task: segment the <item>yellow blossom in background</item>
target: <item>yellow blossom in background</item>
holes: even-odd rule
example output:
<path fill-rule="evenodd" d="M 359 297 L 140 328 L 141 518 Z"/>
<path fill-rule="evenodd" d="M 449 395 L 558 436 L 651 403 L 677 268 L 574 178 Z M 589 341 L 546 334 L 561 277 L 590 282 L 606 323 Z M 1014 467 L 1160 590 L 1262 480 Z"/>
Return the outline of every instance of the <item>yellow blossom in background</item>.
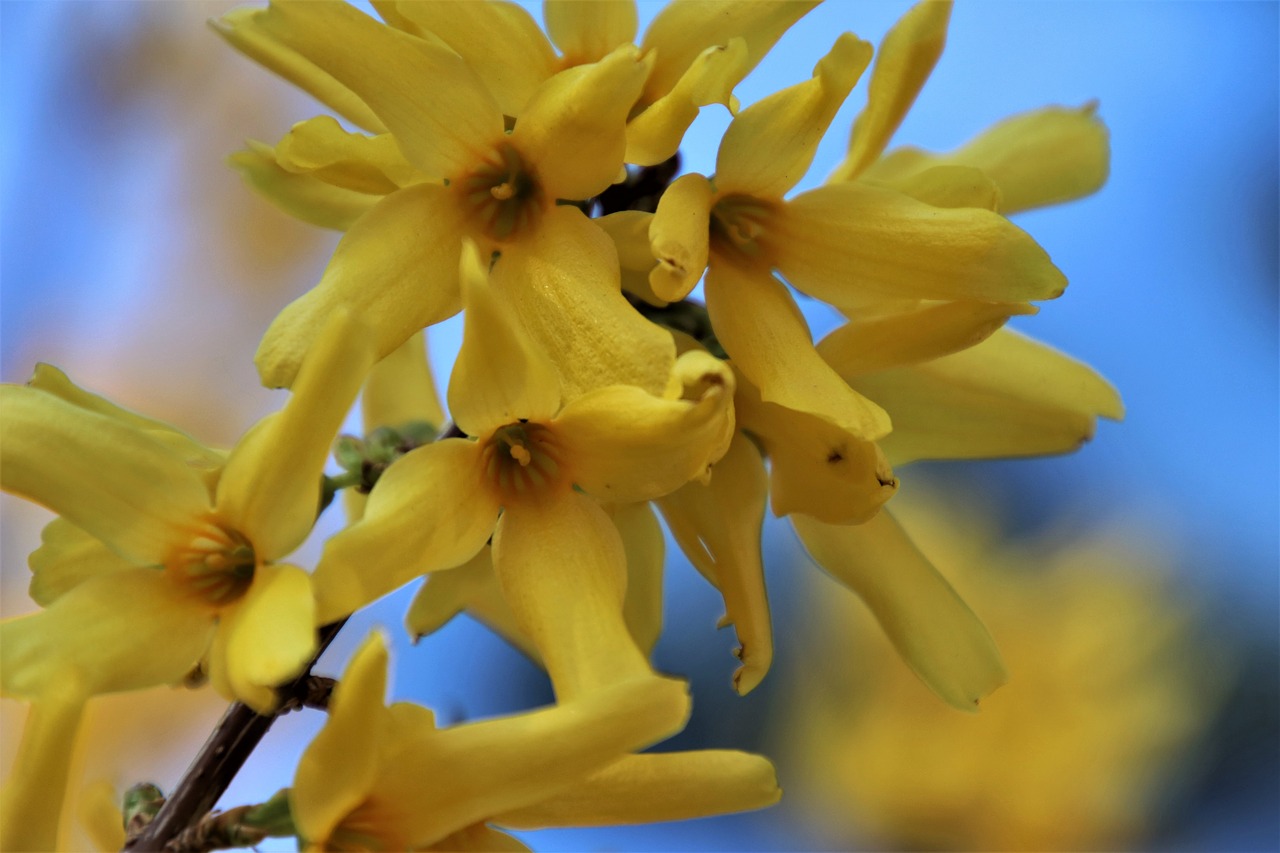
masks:
<path fill-rule="evenodd" d="M 981 613 L 1004 652 L 1011 681 L 983 702 L 981 715 L 955 715 L 935 703 L 905 669 L 876 649 L 883 643 L 861 609 L 814 586 L 807 605 L 816 616 L 809 641 L 837 651 L 800 674 L 784 723 L 797 786 L 814 804 L 810 814 L 830 837 L 880 846 L 964 850 L 1054 850 L 1123 849 L 1141 843 L 1142 834 L 1214 710 L 1225 676 L 1197 633 L 1194 614 L 1171 590 L 1158 555 L 1137 549 L 1133 529 L 1010 543 L 971 500 L 965 508 L 936 496 L 901 511 L 931 559 Z"/>

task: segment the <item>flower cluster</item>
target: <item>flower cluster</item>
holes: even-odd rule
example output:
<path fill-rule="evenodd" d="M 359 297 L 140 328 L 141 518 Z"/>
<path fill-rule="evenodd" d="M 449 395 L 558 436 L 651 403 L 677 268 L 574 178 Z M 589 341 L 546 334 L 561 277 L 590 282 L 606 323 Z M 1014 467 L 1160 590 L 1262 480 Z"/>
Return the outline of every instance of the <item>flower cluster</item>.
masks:
<path fill-rule="evenodd" d="M 685 555 L 720 592 L 740 643 L 734 688 L 745 695 L 768 674 L 773 649 L 760 546 L 765 508 L 789 518 L 814 559 L 865 600 L 906 662 L 942 700 L 968 711 L 1006 679 L 1002 660 L 981 622 L 883 507 L 900 485 L 892 466 L 918 460 L 1069 452 L 1091 435 L 1096 417 L 1123 415 L 1116 392 L 1088 367 L 1001 326 L 1063 292 L 1066 278 L 1008 214 L 1086 195 L 1106 180 L 1108 139 L 1092 108 L 1050 108 L 1011 118 L 950 155 L 886 147 L 942 50 L 951 4 L 924 1 L 895 25 L 880 49 L 843 32 L 807 78 L 742 109 L 732 90 L 814 2 L 671 3 L 639 37 L 634 3 L 546 2 L 546 34 L 522 8 L 504 2 L 373 2 L 380 21 L 342 2 L 273 1 L 269 7 L 232 11 L 214 26 L 233 47 L 309 92 L 332 112 L 296 124 L 275 146 L 254 142 L 231 159 L 253 187 L 291 215 L 344 232 L 320 281 L 272 322 L 255 358 L 264 385 L 290 389 L 289 401 L 226 451 L 206 447 L 182 431 L 117 407 L 42 365 L 29 385 L 1 388 L 0 484 L 58 513 L 30 560 L 39 612 L 0 623 L 0 688 L 34 705 L 1 813 L 4 849 L 52 848 L 79 715 L 92 696 L 162 684 L 203 683 L 269 717 L 343 620 L 379 597 L 426 575 L 406 622 L 421 637 L 466 610 L 492 626 L 547 669 L 557 704 L 508 718 L 437 730 L 430 712 L 409 703 L 385 704 L 386 641 L 367 640 L 334 692 L 327 725 L 304 755 L 271 833 L 291 834 L 312 849 L 512 849 L 498 829 L 666 820 L 763 807 L 780 796 L 769 761 L 739 752 L 637 754 L 682 728 L 690 707 L 684 685 L 653 671 L 649 654 L 662 628 L 663 519 Z M 870 66 L 867 106 L 854 125 L 847 158 L 822 187 L 791 196 L 841 105 Z M 702 107 L 719 104 L 733 112 L 711 175 L 677 174 L 680 141 Z M 442 410 L 425 356 L 422 330 L 461 312 L 464 332 Z M 349 517 L 310 572 L 286 562 L 339 490 Z M 791 288 L 836 307 L 848 322 L 816 345 Z M 337 440 L 338 476 L 325 475 L 328 453 L 358 394 L 367 435 Z"/>

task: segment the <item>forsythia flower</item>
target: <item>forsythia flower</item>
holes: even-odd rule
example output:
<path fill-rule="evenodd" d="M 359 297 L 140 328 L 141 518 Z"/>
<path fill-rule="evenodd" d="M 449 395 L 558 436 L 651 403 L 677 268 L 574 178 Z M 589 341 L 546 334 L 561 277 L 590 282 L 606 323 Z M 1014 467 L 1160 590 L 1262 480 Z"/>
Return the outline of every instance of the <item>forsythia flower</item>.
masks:
<path fill-rule="evenodd" d="M 847 839 L 870 834 L 874 846 L 935 849 L 1030 850 L 1133 849 L 1167 780 L 1213 711 L 1222 681 L 1211 669 L 1218 663 L 1195 635 L 1193 617 L 1160 580 L 1151 556 L 1122 543 L 1135 537 L 1097 534 L 1055 543 L 1002 544 L 998 530 L 977 512 L 934 507 L 905 514 L 929 551 L 985 617 L 1008 655 L 1012 683 L 985 701 L 981 716 L 951 715 L 938 708 L 900 668 L 871 653 L 836 667 L 818 666 L 812 688 L 801 690 L 786 728 L 799 752 L 802 781 L 823 811 L 812 814 Z M 814 599 L 818 620 L 812 641 L 859 648 L 877 641 L 865 620 L 848 605 L 823 594 Z"/>
<path fill-rule="evenodd" d="M 361 520 L 329 541 L 313 576 L 321 622 L 344 616 L 419 575 L 463 565 L 493 538 L 493 563 L 505 597 L 546 662 L 558 694 L 563 700 L 616 680 L 651 672 L 622 618 L 627 558 L 616 527 L 596 501 L 636 502 L 666 494 L 701 474 L 723 453 L 732 433 L 732 372 L 706 353 L 691 353 L 676 362 L 670 397 L 656 397 L 634 386 L 612 386 L 564 399 L 552 366 L 491 289 L 474 246 L 467 245 L 461 271 L 466 304 L 464 340 L 449 387 L 450 409 L 458 427 L 476 440 L 447 439 L 414 450 L 390 467 L 373 490 Z M 693 400 L 672 399 L 687 387 L 696 395 Z"/>
<path fill-rule="evenodd" d="M 0 622 L 0 686 L 5 694 L 35 703 L 17 768 L 3 800 L 5 832 L 52 832 L 64 787 L 45 780 L 67 761 L 83 702 L 92 695 L 181 681 L 207 656 L 210 679 L 223 695 L 240 699 L 264 713 L 274 705 L 272 687 L 299 672 L 315 649 L 315 608 L 309 580 L 302 568 L 275 562 L 295 549 L 310 532 L 319 509 L 323 468 L 329 445 L 373 360 L 358 324 L 341 312 L 331 318 L 304 366 L 289 403 L 248 433 L 224 461 L 174 430 L 126 412 L 77 388 L 49 367 L 39 371 L 31 386 L 0 386 L 3 438 L 0 448 L 0 484 L 61 514 L 45 531 L 45 545 L 32 556 L 34 594 L 49 603 L 46 610 Z"/>
<path fill-rule="evenodd" d="M 640 756 L 627 754 L 679 730 L 688 714 L 688 699 L 680 682 L 647 679 L 620 683 L 549 708 L 515 716 L 438 729 L 429 710 L 405 703 L 384 706 L 387 655 L 383 642 L 375 634 L 357 651 L 332 699 L 328 722 L 302 757 L 290 796 L 295 825 L 307 849 L 523 850 L 518 842 L 486 824 L 528 828 L 552 825 L 585 825 L 672 819 L 760 807 L 775 801 L 778 793 L 770 765 L 760 757 L 725 751 Z"/>

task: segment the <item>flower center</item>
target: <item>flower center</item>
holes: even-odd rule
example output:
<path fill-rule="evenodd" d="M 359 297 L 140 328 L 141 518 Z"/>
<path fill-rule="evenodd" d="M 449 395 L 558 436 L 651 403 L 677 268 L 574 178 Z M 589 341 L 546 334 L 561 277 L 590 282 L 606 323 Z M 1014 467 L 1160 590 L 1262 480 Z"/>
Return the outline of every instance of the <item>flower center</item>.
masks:
<path fill-rule="evenodd" d="M 209 605 L 220 606 L 232 603 L 242 597 L 251 584 L 258 562 L 253 547 L 245 537 L 210 520 L 172 557 L 167 566 L 178 584 Z"/>
<path fill-rule="evenodd" d="M 543 206 L 541 189 L 533 173 L 524 163 L 515 149 L 506 143 L 501 143 L 477 170 L 457 182 L 466 206 L 470 211 L 474 223 L 494 240 L 503 241 L 532 226 Z"/>
<path fill-rule="evenodd" d="M 482 454 L 487 479 L 506 501 L 515 501 L 546 490 L 559 484 L 562 470 L 552 432 L 542 425 L 521 422 L 502 427 L 495 431 L 485 444 Z"/>
<path fill-rule="evenodd" d="M 772 214 L 771 205 L 754 197 L 742 195 L 730 195 L 719 200 L 711 210 L 710 231 L 710 241 L 712 250 L 732 258 L 755 261 L 768 261 L 767 254 L 760 238 L 767 233 L 769 220 Z"/>

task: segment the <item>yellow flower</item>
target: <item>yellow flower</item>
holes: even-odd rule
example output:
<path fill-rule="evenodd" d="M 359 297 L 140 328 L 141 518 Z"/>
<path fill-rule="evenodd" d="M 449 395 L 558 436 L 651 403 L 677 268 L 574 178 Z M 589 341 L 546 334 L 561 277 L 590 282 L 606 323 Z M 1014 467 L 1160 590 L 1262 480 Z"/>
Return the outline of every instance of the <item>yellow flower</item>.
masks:
<path fill-rule="evenodd" d="M 87 696 L 179 681 L 209 652 L 210 675 L 222 693 L 264 710 L 273 705 L 271 687 L 298 671 L 314 649 L 314 613 L 308 578 L 301 568 L 276 562 L 300 544 L 314 525 L 327 449 L 373 359 L 355 321 L 337 313 L 326 327 L 288 405 L 253 428 L 234 449 L 216 477 L 190 463 L 190 455 L 174 445 L 177 432 L 144 428 L 135 416 L 113 416 L 106 403 L 69 385 L 45 382 L 53 373 L 43 370 L 31 386 L 3 386 L 3 487 L 58 511 L 61 517 L 45 530 L 45 544 L 33 556 L 33 590 L 49 605 L 45 611 L 1 623 L 4 694 L 35 699 L 55 681 L 76 680 Z"/>
<path fill-rule="evenodd" d="M 901 668 L 872 653 L 831 657 L 839 665 L 815 667 L 820 691 L 802 690 L 786 728 L 793 734 L 803 786 L 821 808 L 821 819 L 850 842 L 856 833 L 875 846 L 936 849 L 1027 850 L 1133 849 L 1161 790 L 1215 706 L 1222 681 L 1211 669 L 1218 663 L 1193 635 L 1191 615 L 1162 581 L 1155 555 L 1133 550 L 1133 531 L 1095 532 L 1078 539 L 1007 544 L 980 511 L 951 500 L 948 512 L 929 502 L 902 512 L 929 552 L 983 614 L 1008 655 L 1011 683 L 984 702 L 981 716 L 952 715 L 937 706 Z M 813 598 L 818 641 L 829 647 L 862 649 L 880 643 L 860 612 L 834 597 L 819 593 Z"/>
<path fill-rule="evenodd" d="M 490 288 L 475 246 L 467 245 L 461 272 L 467 306 L 463 344 L 450 381 L 449 403 L 456 425 L 476 440 L 448 439 L 412 451 L 388 468 L 371 495 L 362 519 L 329 541 L 313 576 L 321 622 L 345 615 L 418 576 L 465 564 L 493 537 L 493 559 L 504 597 L 543 656 L 562 700 L 619 679 L 651 672 L 622 619 L 626 556 L 617 529 L 597 501 L 616 503 L 643 501 L 671 491 L 698 476 L 723 452 L 732 433 L 733 373 L 706 353 L 690 353 L 675 363 L 669 396 L 658 397 L 634 386 L 609 386 L 575 397 L 562 395 L 553 367 Z M 692 399 L 677 399 L 686 388 Z"/>
<path fill-rule="evenodd" d="M 549 708 L 510 717 L 438 729 L 429 710 L 405 703 L 384 706 L 387 653 L 376 634 L 359 649 L 334 693 L 327 723 L 300 760 L 290 798 L 295 824 L 308 849 L 410 850 L 523 850 L 518 842 L 486 824 L 525 829 L 557 825 L 596 825 L 678 819 L 764 806 L 776 801 L 779 794 L 770 764 L 760 757 L 727 751 L 638 755 L 627 754 L 678 731 L 688 714 L 688 698 L 680 682 L 648 679 L 621 683 Z"/>
<path fill-rule="evenodd" d="M 842 383 L 813 350 L 808 328 L 788 290 L 772 275 L 775 269 L 796 288 L 848 312 L 856 312 L 870 299 L 957 300 L 1019 304 L 1060 295 L 1066 280 L 1029 236 L 993 211 L 970 206 L 938 207 L 887 187 L 863 182 L 833 184 L 783 199 L 808 169 L 824 131 L 871 59 L 871 46 L 846 33 L 817 65 L 812 79 L 770 96 L 737 115 L 721 143 L 713 179 L 690 173 L 674 182 L 660 202 L 649 229 L 652 252 L 659 262 L 650 275 L 651 292 L 664 301 L 684 299 L 706 269 L 706 301 L 718 339 L 738 367 L 760 390 L 764 400 L 820 416 L 868 441 L 889 432 L 889 419 L 882 409 Z M 928 29 L 940 45 L 950 8 L 949 3 L 922 3 L 909 12 L 888 36 L 871 85 L 868 107 L 854 132 L 861 139 L 876 129 L 881 146 L 911 102 L 902 90 L 909 78 L 925 75 L 932 62 L 914 54 L 901 55 L 902 34 Z M 1027 310 L 1011 306 L 1004 315 Z"/>
<path fill-rule="evenodd" d="M 377 22 L 343 3 L 276 3 L 266 10 L 232 19 L 231 32 L 244 31 L 249 42 L 279 44 L 352 94 L 389 132 L 373 139 L 345 132 L 331 119 L 317 118 L 295 129 L 284 155 L 303 159 L 331 179 L 388 193 L 348 229 L 318 286 L 286 308 L 267 331 L 256 360 L 268 386 L 288 386 L 325 316 L 341 305 L 371 326 L 378 357 L 389 353 L 417 331 L 455 314 L 461 308 L 457 271 L 463 237 L 476 241 L 485 256 L 500 251 L 506 261 L 495 274 L 494 286 L 516 309 L 531 334 L 545 347 L 570 393 L 623 381 L 660 393 L 675 355 L 669 337 L 637 315 L 621 295 L 613 243 L 579 210 L 557 201 L 588 199 L 609 186 L 622 170 L 628 116 L 646 81 L 654 58 L 642 59 L 636 47 L 623 45 L 594 62 L 552 74 L 532 91 L 509 132 L 499 102 L 468 63 L 437 38 L 421 38 Z"/>

